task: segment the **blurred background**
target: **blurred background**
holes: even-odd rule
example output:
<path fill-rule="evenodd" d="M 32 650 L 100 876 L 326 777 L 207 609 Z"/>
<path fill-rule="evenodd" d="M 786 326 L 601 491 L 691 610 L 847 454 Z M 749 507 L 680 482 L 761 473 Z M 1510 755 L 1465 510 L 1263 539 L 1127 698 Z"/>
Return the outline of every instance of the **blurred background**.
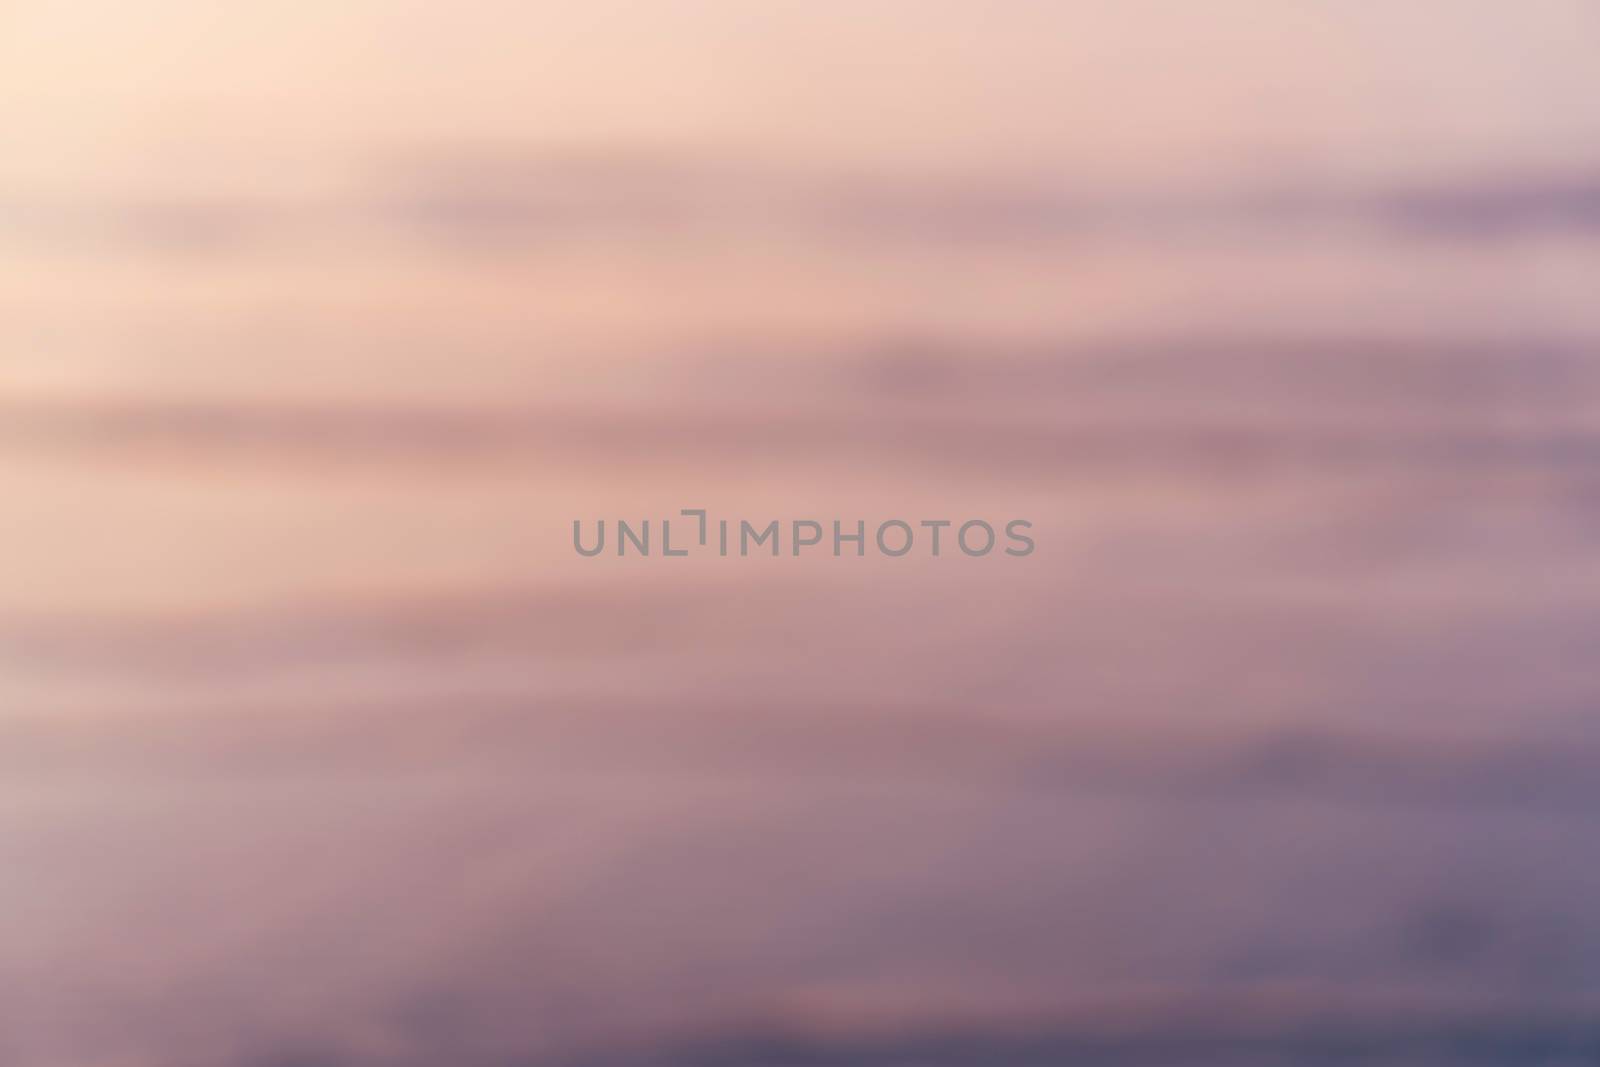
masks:
<path fill-rule="evenodd" d="M 1600 183 L 1600 8 L 1588 0 L 1210 0 L 763 0 L 298 0 L 232 5 L 189 0 L 3 0 L 0 25 L 0 1060 L 12 1067 L 674 1067 L 1600 1063 Z M 580 558 L 571 521 L 655 519 L 697 506 L 730 518 L 1033 520 L 1032 557 Z"/>

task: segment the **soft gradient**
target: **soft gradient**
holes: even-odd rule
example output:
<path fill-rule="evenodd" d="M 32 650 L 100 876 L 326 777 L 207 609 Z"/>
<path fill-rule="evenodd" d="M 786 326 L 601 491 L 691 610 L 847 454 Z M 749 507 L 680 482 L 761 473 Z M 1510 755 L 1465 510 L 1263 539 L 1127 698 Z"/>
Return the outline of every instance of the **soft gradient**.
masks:
<path fill-rule="evenodd" d="M 1600 9 L 1589 1 L 777 0 L 5 2 L 0 11 L 0 1055 L 7 1067 L 706 1067 L 1591 1063 L 1600 1055 L 1600 49 Z M 731 519 L 1032 519 L 1039 550 L 1029 558 L 580 558 L 571 521 L 660 518 L 694 506 Z"/>

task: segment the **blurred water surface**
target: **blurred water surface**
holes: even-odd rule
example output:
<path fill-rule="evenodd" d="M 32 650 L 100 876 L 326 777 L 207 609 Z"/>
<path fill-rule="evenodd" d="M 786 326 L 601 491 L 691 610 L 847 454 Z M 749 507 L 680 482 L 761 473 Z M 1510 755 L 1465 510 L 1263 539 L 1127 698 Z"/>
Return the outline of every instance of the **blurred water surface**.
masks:
<path fill-rule="evenodd" d="M 67 1065 L 1577 1063 L 1600 1057 L 1595 633 L 1600 633 L 1600 102 L 1590 55 L 1600 24 L 1586 3 L 1476 4 L 785 4 L 284 4 L 252 11 L 165 0 L 147 5 L 11 5 L 0 20 L 0 316 L 0 1060 L 23 1067 Z M 1031 519 L 1033 557 L 580 558 L 571 521 L 659 519 L 696 506 L 728 519 Z"/>

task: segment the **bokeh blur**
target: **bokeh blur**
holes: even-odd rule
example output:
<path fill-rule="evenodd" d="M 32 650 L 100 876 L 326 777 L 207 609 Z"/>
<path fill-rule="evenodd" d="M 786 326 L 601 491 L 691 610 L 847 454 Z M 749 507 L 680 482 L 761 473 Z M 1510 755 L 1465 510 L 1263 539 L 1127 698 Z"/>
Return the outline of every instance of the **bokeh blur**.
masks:
<path fill-rule="evenodd" d="M 1590 0 L 571 0 L 3 0 L 0 13 L 0 1057 L 8 1067 L 719 1067 L 1598 1063 L 1600 1045 L 1600 9 Z M 686 507 L 734 518 L 1032 520 L 1032 557 L 583 558 L 571 549 L 572 520 L 660 519 Z"/>

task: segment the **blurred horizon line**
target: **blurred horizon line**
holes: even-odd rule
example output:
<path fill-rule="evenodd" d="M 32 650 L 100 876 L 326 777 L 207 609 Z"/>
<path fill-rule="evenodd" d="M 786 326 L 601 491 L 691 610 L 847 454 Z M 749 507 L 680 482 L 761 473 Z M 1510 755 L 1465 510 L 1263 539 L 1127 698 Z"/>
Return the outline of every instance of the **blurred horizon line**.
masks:
<path fill-rule="evenodd" d="M 232 192 L 193 192 L 149 190 L 50 197 L 0 189 L 0 231 L 15 239 L 56 242 L 72 237 L 175 251 L 220 253 L 302 236 L 368 227 L 466 251 L 605 237 L 690 239 L 749 229 L 840 241 L 1049 245 L 1099 240 L 1161 242 L 1189 238 L 1300 234 L 1307 228 L 1356 230 L 1372 238 L 1479 240 L 1559 233 L 1591 239 L 1600 234 L 1600 165 L 1537 166 L 1362 181 L 1293 168 L 1276 175 L 1243 175 L 1194 191 L 1192 182 L 1076 182 L 1067 174 L 1025 178 L 1008 172 L 905 175 L 839 167 L 788 167 L 749 160 L 620 152 L 449 155 L 408 154 L 332 181 L 332 191 L 284 196 L 257 173 Z"/>

